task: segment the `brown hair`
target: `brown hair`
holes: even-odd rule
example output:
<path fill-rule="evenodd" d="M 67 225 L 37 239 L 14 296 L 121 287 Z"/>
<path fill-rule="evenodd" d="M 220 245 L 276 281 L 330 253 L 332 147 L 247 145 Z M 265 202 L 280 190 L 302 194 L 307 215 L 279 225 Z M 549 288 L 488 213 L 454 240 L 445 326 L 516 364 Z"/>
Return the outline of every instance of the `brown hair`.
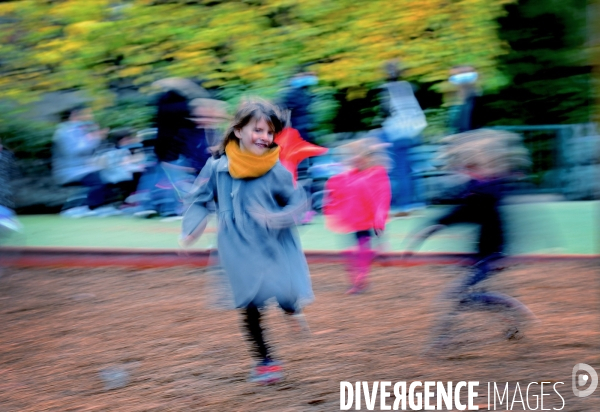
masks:
<path fill-rule="evenodd" d="M 357 167 L 356 160 L 360 158 L 360 169 L 363 170 L 380 165 L 390 171 L 392 164 L 391 160 L 387 152 L 387 148 L 391 145 L 381 142 L 378 138 L 371 136 L 367 137 L 358 139 L 338 147 L 338 151 L 346 157 L 346 161 L 354 167 Z"/>
<path fill-rule="evenodd" d="M 234 131 L 242 129 L 245 126 L 252 120 L 265 120 L 271 130 L 275 136 L 281 132 L 285 125 L 284 116 L 276 106 L 265 100 L 257 98 L 252 98 L 242 102 L 238 108 L 230 126 L 227 129 L 224 135 L 224 138 L 216 154 L 221 155 L 225 152 L 225 148 L 230 141 L 238 142 L 239 140 L 235 135 Z M 272 147 L 276 146 L 274 142 Z"/>
<path fill-rule="evenodd" d="M 520 135 L 508 131 L 489 129 L 479 129 L 445 137 L 442 142 L 446 144 L 440 157 L 446 165 L 446 169 L 472 169 L 483 170 L 490 177 L 501 177 L 513 172 L 525 171 L 531 164 L 528 150 L 524 145 Z"/>

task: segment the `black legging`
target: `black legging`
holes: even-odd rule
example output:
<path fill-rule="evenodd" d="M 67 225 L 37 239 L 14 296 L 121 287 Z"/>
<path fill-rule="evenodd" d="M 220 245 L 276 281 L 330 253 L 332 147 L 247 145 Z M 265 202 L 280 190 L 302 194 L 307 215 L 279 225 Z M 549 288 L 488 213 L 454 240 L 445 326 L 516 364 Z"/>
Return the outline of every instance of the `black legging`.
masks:
<path fill-rule="evenodd" d="M 371 238 L 372 235 L 371 230 L 362 230 L 355 233 L 357 240 L 364 237 Z"/>
<path fill-rule="evenodd" d="M 253 303 L 252 303 L 243 309 L 243 320 L 247 333 L 247 337 L 253 347 L 253 351 L 260 361 L 267 361 L 271 359 L 271 352 L 269 347 L 265 340 L 264 341 L 263 329 L 261 325 L 261 313 L 259 308 Z M 290 315 L 296 312 L 295 308 L 281 306 L 285 313 Z"/>
<path fill-rule="evenodd" d="M 270 349 L 266 343 L 263 336 L 263 330 L 261 324 L 261 314 L 259 309 L 254 304 L 250 304 L 247 308 L 243 309 L 243 319 L 248 335 L 248 339 L 253 347 L 253 351 L 262 361 L 270 359 Z"/>

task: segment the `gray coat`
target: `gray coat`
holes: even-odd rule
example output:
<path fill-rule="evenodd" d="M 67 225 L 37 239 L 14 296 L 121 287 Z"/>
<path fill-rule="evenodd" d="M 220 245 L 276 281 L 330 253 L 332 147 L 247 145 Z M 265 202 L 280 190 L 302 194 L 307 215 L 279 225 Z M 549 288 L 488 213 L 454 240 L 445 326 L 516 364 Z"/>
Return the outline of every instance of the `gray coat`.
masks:
<path fill-rule="evenodd" d="M 301 217 L 307 206 L 306 197 L 303 190 L 294 188 L 292 176 L 279 162 L 262 177 L 251 179 L 233 179 L 229 173 L 227 156 L 223 156 L 218 159 L 209 159 L 196 181 L 188 199 L 191 203 L 183 219 L 183 236 L 198 236 L 210 212 L 210 204 L 215 201 L 218 226 L 217 240 L 219 260 L 229 280 L 236 308 L 247 307 L 251 302 L 261 307 L 267 299 L 274 297 L 282 307 L 300 308 L 314 299 L 307 264 L 295 225 Z"/>

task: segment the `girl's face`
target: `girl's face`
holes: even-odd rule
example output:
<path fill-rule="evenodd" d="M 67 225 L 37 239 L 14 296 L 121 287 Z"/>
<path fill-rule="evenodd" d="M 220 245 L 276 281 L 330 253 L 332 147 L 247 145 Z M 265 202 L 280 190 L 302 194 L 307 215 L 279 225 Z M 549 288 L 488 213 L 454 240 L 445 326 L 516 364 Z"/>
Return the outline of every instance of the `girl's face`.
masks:
<path fill-rule="evenodd" d="M 364 157 L 359 154 L 355 154 L 350 160 L 351 166 L 357 169 L 362 170 L 366 168 L 367 161 Z"/>
<path fill-rule="evenodd" d="M 265 120 L 261 118 L 262 119 L 253 119 L 241 129 L 234 129 L 234 133 L 240 142 L 240 147 L 243 152 L 248 152 L 260 156 L 269 151 L 274 139 L 274 134 Z"/>

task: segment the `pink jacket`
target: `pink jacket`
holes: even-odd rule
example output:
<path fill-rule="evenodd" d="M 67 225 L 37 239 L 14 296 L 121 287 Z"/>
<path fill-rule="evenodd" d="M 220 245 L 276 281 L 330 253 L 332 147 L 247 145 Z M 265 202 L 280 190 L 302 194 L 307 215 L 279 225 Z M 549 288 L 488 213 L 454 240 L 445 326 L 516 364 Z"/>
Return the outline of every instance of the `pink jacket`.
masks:
<path fill-rule="evenodd" d="M 327 197 L 325 202 L 324 211 L 326 218 L 326 227 L 334 232 L 347 233 L 364 230 L 375 229 L 384 230 L 391 202 L 391 193 L 390 182 L 385 168 L 380 165 L 361 171 L 353 169 L 330 178 L 326 184 Z"/>

